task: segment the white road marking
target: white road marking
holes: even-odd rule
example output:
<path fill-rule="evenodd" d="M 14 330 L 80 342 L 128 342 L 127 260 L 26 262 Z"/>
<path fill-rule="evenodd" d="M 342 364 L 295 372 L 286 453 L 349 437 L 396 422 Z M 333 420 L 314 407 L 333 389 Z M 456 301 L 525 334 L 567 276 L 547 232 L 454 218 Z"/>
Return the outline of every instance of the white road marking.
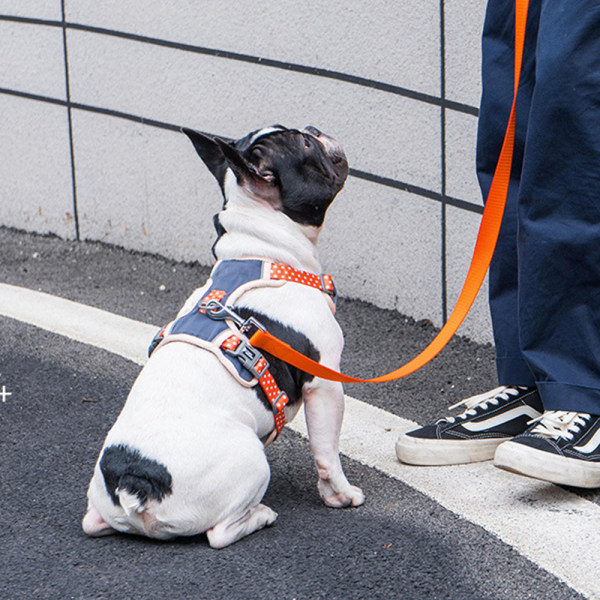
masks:
<path fill-rule="evenodd" d="M 96 308 L 78 303 L 45 293 L 6 284 L 0 284 L 0 314 L 22 321 L 75 340 L 102 348 L 139 364 L 144 364 L 147 359 L 147 348 L 159 328 L 130 319 Z"/>
<path fill-rule="evenodd" d="M 489 462 L 449 467 L 412 467 L 399 463 L 395 456 L 394 445 L 399 432 L 414 428 L 417 424 L 356 399 L 347 396 L 344 423 L 340 444 L 341 452 L 350 458 L 403 482 L 425 494 L 449 510 L 494 534 L 511 547 L 588 598 L 600 600 L 600 581 L 597 564 L 597 549 L 600 542 L 600 507 L 558 487 L 504 472 L 494 468 Z M 145 364 L 147 347 L 158 327 L 122 317 L 105 311 L 40 292 L 0 283 L 0 314 L 109 351 L 140 364 Z M 303 416 L 299 416 L 288 426 L 306 438 L 307 433 Z"/>

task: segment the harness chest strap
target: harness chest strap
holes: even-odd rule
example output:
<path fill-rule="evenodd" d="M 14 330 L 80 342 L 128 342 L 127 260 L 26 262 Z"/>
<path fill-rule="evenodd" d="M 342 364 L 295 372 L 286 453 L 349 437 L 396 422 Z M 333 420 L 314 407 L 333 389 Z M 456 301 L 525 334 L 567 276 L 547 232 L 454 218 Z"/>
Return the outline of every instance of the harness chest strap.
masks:
<path fill-rule="evenodd" d="M 337 293 L 333 279 L 329 274 L 317 275 L 313 273 L 296 269 L 291 266 L 266 260 L 249 258 L 241 259 L 221 260 L 217 262 L 212 271 L 210 280 L 212 284 L 209 288 L 188 313 L 179 316 L 173 321 L 165 325 L 157 334 L 150 345 L 148 355 L 161 346 L 171 341 L 185 341 L 184 337 L 190 334 L 204 340 L 211 339 L 205 337 L 201 331 L 203 326 L 202 321 L 197 319 L 200 314 L 215 318 L 214 314 L 207 314 L 206 305 L 213 301 L 225 305 L 235 304 L 244 293 L 252 289 L 270 286 L 269 282 L 287 281 L 311 287 L 323 292 L 330 308 L 334 313 Z M 221 267 L 227 267 L 231 273 L 231 266 L 245 268 L 252 263 L 255 267 L 250 275 L 240 278 L 232 286 L 231 281 L 223 281 L 219 278 L 217 282 L 212 281 L 215 273 L 219 273 Z M 187 319 L 187 323 L 182 328 L 181 324 Z"/>
<path fill-rule="evenodd" d="M 282 280 L 297 283 L 317 289 L 330 296 L 335 304 L 337 292 L 331 275 L 327 274 L 318 275 L 309 272 L 296 269 L 288 265 L 277 263 L 271 263 L 268 274 L 270 280 Z M 278 437 L 286 422 L 284 408 L 289 400 L 288 396 L 280 389 L 268 368 L 268 362 L 261 354 L 254 368 L 265 366 L 261 376 L 257 377 L 258 381 L 273 409 L 275 428 L 275 436 L 269 442 Z M 238 336 L 232 335 L 220 345 L 223 350 L 235 351 L 242 341 Z M 220 301 L 224 295 L 213 294 L 213 298 Z M 205 300 L 209 300 L 209 293 Z"/>
<path fill-rule="evenodd" d="M 286 281 L 300 284 L 317 289 L 325 294 L 331 310 L 335 311 L 336 290 L 331 276 L 327 274 L 320 275 L 296 269 L 288 265 L 255 259 L 238 259 L 240 260 L 218 261 L 213 270 L 213 274 L 217 273 L 220 266 L 230 269 L 234 262 L 244 268 L 252 263 L 261 265 L 260 273 L 245 279 L 238 280 L 232 289 L 222 280 L 209 288 L 197 303 L 192 311 L 162 328 L 151 344 L 149 354 L 158 348 L 172 341 L 182 341 L 212 351 L 221 361 L 231 375 L 241 384 L 247 387 L 251 387 L 257 384 L 261 386 L 273 410 L 275 425 L 275 429 L 266 444 L 277 438 L 285 424 L 284 408 L 289 400 L 287 394 L 280 389 L 270 371 L 268 362 L 260 352 L 250 344 L 245 336 L 234 327 L 239 327 L 241 319 L 230 308 L 223 306 L 229 299 L 239 298 L 243 291 L 261 286 L 260 282 L 277 281 Z M 205 337 L 205 326 L 212 321 L 223 321 L 221 332 L 214 337 L 214 333 Z M 253 377 L 249 381 L 234 369 L 229 359 L 233 360 Z M 187 324 L 182 328 L 178 323 L 185 320 Z"/>
<path fill-rule="evenodd" d="M 273 410 L 275 426 L 275 436 L 269 439 L 269 443 L 278 437 L 286 422 L 284 409 L 289 400 L 288 396 L 280 389 L 268 368 L 269 364 L 262 355 L 253 349 L 260 356 L 253 366 L 253 372 L 265 394 Z M 329 274 L 317 275 L 309 272 L 296 269 L 288 265 L 277 263 L 271 263 L 266 274 L 269 279 L 287 281 L 302 284 L 317 289 L 326 294 L 333 302 L 334 309 L 337 294 L 333 279 Z M 234 354 L 243 340 L 234 334 L 227 338 L 221 345 L 221 349 Z M 226 294 L 218 290 L 213 290 L 206 295 L 202 302 L 205 303 L 212 299 L 220 301 Z"/>

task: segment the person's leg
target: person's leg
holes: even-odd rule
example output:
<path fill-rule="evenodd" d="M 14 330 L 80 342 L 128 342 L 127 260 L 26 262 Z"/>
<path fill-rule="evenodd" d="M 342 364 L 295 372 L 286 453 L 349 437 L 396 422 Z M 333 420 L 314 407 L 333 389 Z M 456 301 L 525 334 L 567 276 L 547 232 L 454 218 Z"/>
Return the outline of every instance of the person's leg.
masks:
<path fill-rule="evenodd" d="M 526 434 L 499 447 L 495 462 L 504 468 L 559 483 L 589 487 L 600 486 L 600 311 L 600 38 L 600 3 L 596 0 L 545 0 L 541 11 L 538 38 L 535 90 L 532 99 L 519 196 L 519 276 L 518 295 L 520 338 L 523 354 L 534 376 L 546 413 Z"/>
<path fill-rule="evenodd" d="M 401 435 L 396 446 L 397 458 L 406 463 L 422 465 L 463 463 L 492 459 L 497 445 L 525 430 L 529 420 L 541 414 L 542 408 L 532 375 L 520 352 L 518 336 L 517 261 L 517 194 L 527 127 L 527 120 L 534 78 L 536 29 L 539 12 L 539 0 L 532 0 L 528 20 L 522 77 L 518 98 L 517 128 L 513 166 L 513 175 L 500 237 L 490 272 L 490 303 L 496 344 L 499 381 L 502 387 L 464 401 L 458 405 L 465 408 L 459 416 L 441 419 L 435 423 Z M 492 0 L 488 5 L 483 35 L 483 91 L 479 122 L 477 156 L 477 170 L 484 198 L 487 196 L 502 145 L 514 92 L 514 0 Z"/>
<path fill-rule="evenodd" d="M 539 0 L 530 2 L 519 92 L 517 98 L 517 111 L 512 174 L 501 228 L 489 273 L 489 298 L 495 344 L 498 379 L 501 385 L 513 385 L 534 386 L 534 378 L 520 350 L 518 322 L 518 265 L 517 244 L 518 216 L 517 212 L 519 188 L 531 99 L 535 81 L 536 43 L 540 4 Z M 514 84 L 514 0 L 489 1 L 482 41 L 482 95 L 478 125 L 477 150 L 477 173 L 484 201 L 487 197 L 497 163 L 503 141 L 513 96 Z"/>
<path fill-rule="evenodd" d="M 543 6 L 538 40 L 537 79 L 532 104 L 519 201 L 520 234 L 519 239 L 519 298 L 521 342 L 525 357 L 533 372 L 546 409 L 569 410 L 600 414 L 600 5 L 597 0 L 547 0 Z"/>

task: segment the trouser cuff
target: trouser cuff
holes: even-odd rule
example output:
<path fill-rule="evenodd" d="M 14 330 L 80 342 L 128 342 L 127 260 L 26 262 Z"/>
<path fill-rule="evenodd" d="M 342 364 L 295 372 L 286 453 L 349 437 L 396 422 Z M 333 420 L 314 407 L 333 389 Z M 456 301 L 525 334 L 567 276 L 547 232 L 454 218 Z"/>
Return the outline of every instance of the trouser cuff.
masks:
<path fill-rule="evenodd" d="M 509 357 L 501 358 L 497 357 L 496 361 L 498 376 L 498 381 L 500 385 L 517 386 L 515 385 L 534 387 L 536 384 L 534 377 L 527 365 L 522 359 Z"/>
<path fill-rule="evenodd" d="M 545 410 L 557 410 L 581 412 L 600 416 L 600 389 L 568 384 L 552 382 L 538 382 L 537 385 L 542 401 Z"/>

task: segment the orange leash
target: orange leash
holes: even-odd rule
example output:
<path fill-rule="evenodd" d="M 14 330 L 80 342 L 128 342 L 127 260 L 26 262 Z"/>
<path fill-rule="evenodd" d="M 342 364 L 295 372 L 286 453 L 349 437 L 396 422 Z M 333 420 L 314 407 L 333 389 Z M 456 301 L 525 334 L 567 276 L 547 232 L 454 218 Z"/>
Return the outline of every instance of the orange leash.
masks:
<path fill-rule="evenodd" d="M 494 252 L 502 220 L 509 184 L 512 162 L 515 132 L 516 101 L 522 62 L 528 6 L 528 0 L 515 0 L 515 42 L 514 95 L 508 123 L 501 151 L 483 213 L 472 259 L 464 284 L 456 304 L 448 320 L 433 341 L 416 357 L 400 368 L 384 375 L 369 379 L 364 379 L 348 376 L 326 367 L 308 358 L 266 331 L 257 331 L 250 338 L 250 344 L 267 352 L 307 373 L 330 380 L 344 382 L 386 382 L 399 379 L 418 370 L 435 357 L 445 346 L 459 328 L 470 309 L 483 283 Z"/>

